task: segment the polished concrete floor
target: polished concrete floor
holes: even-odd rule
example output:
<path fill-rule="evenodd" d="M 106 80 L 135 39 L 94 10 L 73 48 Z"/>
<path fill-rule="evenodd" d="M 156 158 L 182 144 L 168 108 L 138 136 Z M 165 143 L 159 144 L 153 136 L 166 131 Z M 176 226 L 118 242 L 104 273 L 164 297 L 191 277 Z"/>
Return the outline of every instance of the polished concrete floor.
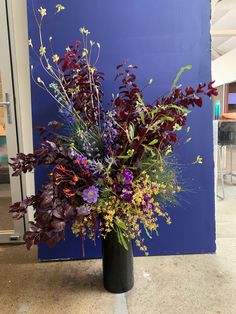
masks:
<path fill-rule="evenodd" d="M 29 252 L 25 250 L 25 246 L 0 246 L 0 314 L 16 314 L 20 313 L 37 314 L 152 314 L 236 314 L 236 185 L 226 185 L 226 199 L 217 203 L 217 255 L 195 255 L 175 256 L 143 257 L 135 258 L 135 288 L 126 294 L 113 295 L 105 291 L 102 286 L 101 260 L 95 260 L 64 262 L 38 263 L 36 257 L 36 248 Z"/>

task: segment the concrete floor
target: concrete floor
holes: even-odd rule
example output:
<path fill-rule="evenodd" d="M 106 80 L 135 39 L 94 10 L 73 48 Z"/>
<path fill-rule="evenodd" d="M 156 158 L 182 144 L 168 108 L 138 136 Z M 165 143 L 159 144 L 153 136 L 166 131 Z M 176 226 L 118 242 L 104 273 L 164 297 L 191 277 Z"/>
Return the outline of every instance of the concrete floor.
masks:
<path fill-rule="evenodd" d="M 236 186 L 226 186 L 226 200 L 218 201 L 217 216 L 217 232 L 218 236 L 217 243 L 218 247 L 216 255 L 195 255 L 177 256 L 143 257 L 135 258 L 135 285 L 132 291 L 126 294 L 114 295 L 105 291 L 102 286 L 101 260 L 43 263 L 38 263 L 36 259 L 36 248 L 29 252 L 25 250 L 25 246 L 0 246 L 0 314 L 26 313 L 31 314 L 116 314 L 194 314 L 236 314 Z"/>

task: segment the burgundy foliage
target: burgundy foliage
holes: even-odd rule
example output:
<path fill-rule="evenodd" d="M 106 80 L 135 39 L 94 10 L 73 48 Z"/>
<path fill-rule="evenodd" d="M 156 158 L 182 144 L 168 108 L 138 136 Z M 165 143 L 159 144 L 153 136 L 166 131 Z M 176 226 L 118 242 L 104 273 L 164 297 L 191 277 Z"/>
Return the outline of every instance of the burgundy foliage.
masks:
<path fill-rule="evenodd" d="M 211 85 L 215 82 L 210 82 L 208 85 L 204 83 L 200 83 L 196 89 L 189 87 L 182 91 L 181 87 L 173 87 L 169 95 L 158 100 L 154 101 L 153 105 L 147 104 L 142 123 L 140 121 L 140 117 L 137 113 L 136 108 L 136 103 L 143 95 L 143 90 L 136 84 L 136 75 L 130 72 L 133 69 L 137 69 L 137 66 L 130 66 L 127 68 L 123 65 L 118 65 L 117 69 L 123 69 L 123 71 L 118 73 L 115 80 L 119 79 L 121 80 L 121 84 L 119 88 L 120 92 L 118 96 L 114 99 L 114 104 L 116 108 L 116 118 L 119 123 L 124 129 L 128 129 L 129 124 L 132 122 L 135 130 L 135 136 L 138 138 L 132 144 L 131 148 L 135 149 L 135 155 L 133 159 L 138 160 L 142 155 L 144 151 L 144 146 L 149 144 L 154 139 L 159 139 L 155 145 L 160 151 L 164 151 L 168 145 L 172 145 L 178 141 L 177 135 L 174 128 L 177 123 L 181 127 L 186 124 L 187 115 L 185 110 L 195 106 L 202 107 L 202 96 L 207 96 L 209 97 L 217 95 L 217 89 Z M 119 153 L 121 156 L 124 152 L 124 147 L 123 143 L 127 143 L 127 137 L 120 127 L 117 130 L 118 135 L 115 142 L 120 144 L 120 149 Z M 153 123 L 161 121 L 153 130 L 147 130 L 147 125 Z M 152 117 L 149 116 L 152 111 L 153 113 Z"/>
<path fill-rule="evenodd" d="M 40 241 L 47 242 L 49 246 L 53 246 L 59 241 L 64 239 L 64 232 L 66 224 L 74 220 L 77 214 L 76 207 L 83 203 L 82 196 L 75 194 L 79 187 L 84 185 L 84 181 L 92 184 L 92 180 L 90 180 L 90 172 L 87 166 L 86 159 L 81 160 L 74 160 L 74 157 L 70 156 L 69 152 L 68 141 L 63 141 L 63 137 L 53 133 L 45 128 L 39 128 L 44 139 L 41 143 L 41 147 L 30 154 L 17 154 L 16 158 L 11 158 L 12 162 L 10 165 L 14 171 L 12 176 L 17 176 L 23 173 L 29 172 L 39 165 L 49 166 L 53 167 L 48 175 L 49 179 L 48 183 L 44 184 L 38 193 L 34 196 L 28 197 L 22 201 L 14 203 L 11 207 L 10 211 L 14 219 L 19 219 L 23 217 L 30 205 L 35 209 L 34 217 L 36 222 L 30 222 L 30 231 L 26 232 L 25 239 L 28 248 L 35 244 L 38 244 Z M 49 126 L 60 125 L 54 121 L 49 123 Z"/>
<path fill-rule="evenodd" d="M 86 155 L 72 154 L 70 145 L 74 143 L 70 138 L 59 135 L 58 131 L 64 126 L 56 121 L 51 121 L 48 128 L 38 127 L 42 140 L 39 148 L 30 154 L 19 153 L 15 158 L 11 158 L 11 165 L 14 177 L 30 171 L 41 165 L 45 166 L 48 170 L 48 180 L 36 194 L 12 205 L 10 211 L 15 219 L 20 219 L 26 213 L 28 206 L 33 206 L 35 221 L 30 223 L 30 231 L 26 232 L 25 239 L 28 248 L 42 241 L 52 246 L 65 237 L 65 228 L 67 224 L 79 218 L 77 208 L 84 204 L 80 191 L 91 186 L 97 182 L 97 173 L 91 168 Z M 210 97 L 218 93 L 212 85 L 214 82 L 199 84 L 197 88 L 189 87 L 182 91 L 181 87 L 173 87 L 169 95 L 154 101 L 152 105 L 143 103 L 143 89 L 137 85 L 135 71 L 137 66 L 126 66 L 122 64 L 117 66 L 118 73 L 115 79 L 121 81 L 117 97 L 113 99 L 114 113 L 113 117 L 117 124 L 108 125 L 110 132 L 113 127 L 112 138 L 103 141 L 109 144 L 106 152 L 100 152 L 101 160 L 94 160 L 104 163 L 104 157 L 115 157 L 126 156 L 129 150 L 134 150 L 134 155 L 127 162 L 126 168 L 140 160 L 150 143 L 161 153 L 178 141 L 175 129 L 176 124 L 183 127 L 186 123 L 186 109 L 196 106 L 202 107 L 202 95 Z M 73 109 L 88 125 L 94 124 L 98 125 L 99 104 L 102 100 L 101 82 L 104 74 L 94 69 L 92 88 L 90 82 L 91 78 L 88 73 L 85 62 L 79 50 L 80 42 L 77 42 L 75 46 L 70 46 L 70 50 L 57 63 L 64 75 L 63 88 L 69 96 Z M 106 185 L 118 184 L 115 173 L 112 181 L 106 177 L 101 177 Z M 128 144 L 127 134 L 132 124 L 134 132 L 134 140 Z M 116 163 L 118 170 L 127 160 L 117 158 Z M 96 228 L 97 217 L 95 213 L 92 219 Z M 137 109 L 137 102 L 142 108 L 142 116 Z M 154 127 L 149 128 L 150 124 Z"/>
<path fill-rule="evenodd" d="M 97 71 L 94 67 L 92 70 L 94 75 L 90 76 L 85 59 L 82 56 L 83 51 L 79 49 L 81 44 L 78 40 L 74 46 L 71 45 L 69 46 L 70 50 L 62 57 L 58 60 L 58 64 L 64 77 L 62 83 L 63 83 L 63 87 L 69 97 L 70 102 L 79 115 L 82 119 L 90 124 L 92 123 L 96 123 L 98 118 L 98 103 L 102 101 L 102 96 L 103 94 L 100 88 L 101 86 L 101 82 L 103 79 L 103 73 Z M 92 82 L 92 88 L 90 83 L 90 82 Z M 72 93 L 71 91 L 75 91 Z"/>

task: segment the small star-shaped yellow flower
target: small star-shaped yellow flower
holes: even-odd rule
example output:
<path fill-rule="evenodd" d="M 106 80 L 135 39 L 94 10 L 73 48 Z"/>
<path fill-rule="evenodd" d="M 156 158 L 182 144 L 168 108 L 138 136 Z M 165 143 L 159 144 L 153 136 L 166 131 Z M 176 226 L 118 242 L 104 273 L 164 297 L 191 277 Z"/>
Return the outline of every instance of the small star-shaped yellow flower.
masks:
<path fill-rule="evenodd" d="M 57 11 L 55 12 L 58 13 L 66 8 L 60 4 L 57 4 L 56 7 Z"/>
<path fill-rule="evenodd" d="M 80 28 L 80 33 L 83 34 L 85 30 L 85 28 L 83 27 Z"/>
<path fill-rule="evenodd" d="M 48 70 L 51 72 L 53 71 L 52 68 L 52 67 L 48 62 L 47 69 Z"/>
<path fill-rule="evenodd" d="M 31 37 L 28 41 L 29 46 L 33 48 L 33 45 Z"/>
<path fill-rule="evenodd" d="M 40 14 L 42 18 L 46 15 L 47 15 L 46 9 L 42 7 L 41 6 L 38 10 L 38 11 Z"/>
<path fill-rule="evenodd" d="M 55 53 L 52 57 L 53 62 L 57 62 L 59 60 L 59 56 L 56 54 Z"/>
<path fill-rule="evenodd" d="M 39 50 L 40 54 L 40 56 L 42 56 L 46 54 L 46 47 L 41 46 Z"/>

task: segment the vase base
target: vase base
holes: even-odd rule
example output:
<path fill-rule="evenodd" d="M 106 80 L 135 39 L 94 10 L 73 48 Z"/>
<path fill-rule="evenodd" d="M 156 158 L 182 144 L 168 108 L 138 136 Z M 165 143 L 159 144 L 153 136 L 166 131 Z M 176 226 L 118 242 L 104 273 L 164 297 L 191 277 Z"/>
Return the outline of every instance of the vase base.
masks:
<path fill-rule="evenodd" d="M 127 250 L 118 242 L 116 233 L 112 230 L 103 241 L 103 280 L 104 288 L 109 292 L 117 294 L 123 293 L 127 292 L 132 289 L 134 284 L 133 265 L 133 257 L 132 242 L 127 240 Z"/>
<path fill-rule="evenodd" d="M 131 283 L 133 284 L 128 287 L 124 287 L 120 288 L 121 287 L 117 288 L 119 287 L 106 286 L 104 283 L 104 287 L 106 291 L 114 294 L 120 294 L 128 292 L 131 290 L 132 290 L 132 289 L 134 285 L 134 283 Z"/>

